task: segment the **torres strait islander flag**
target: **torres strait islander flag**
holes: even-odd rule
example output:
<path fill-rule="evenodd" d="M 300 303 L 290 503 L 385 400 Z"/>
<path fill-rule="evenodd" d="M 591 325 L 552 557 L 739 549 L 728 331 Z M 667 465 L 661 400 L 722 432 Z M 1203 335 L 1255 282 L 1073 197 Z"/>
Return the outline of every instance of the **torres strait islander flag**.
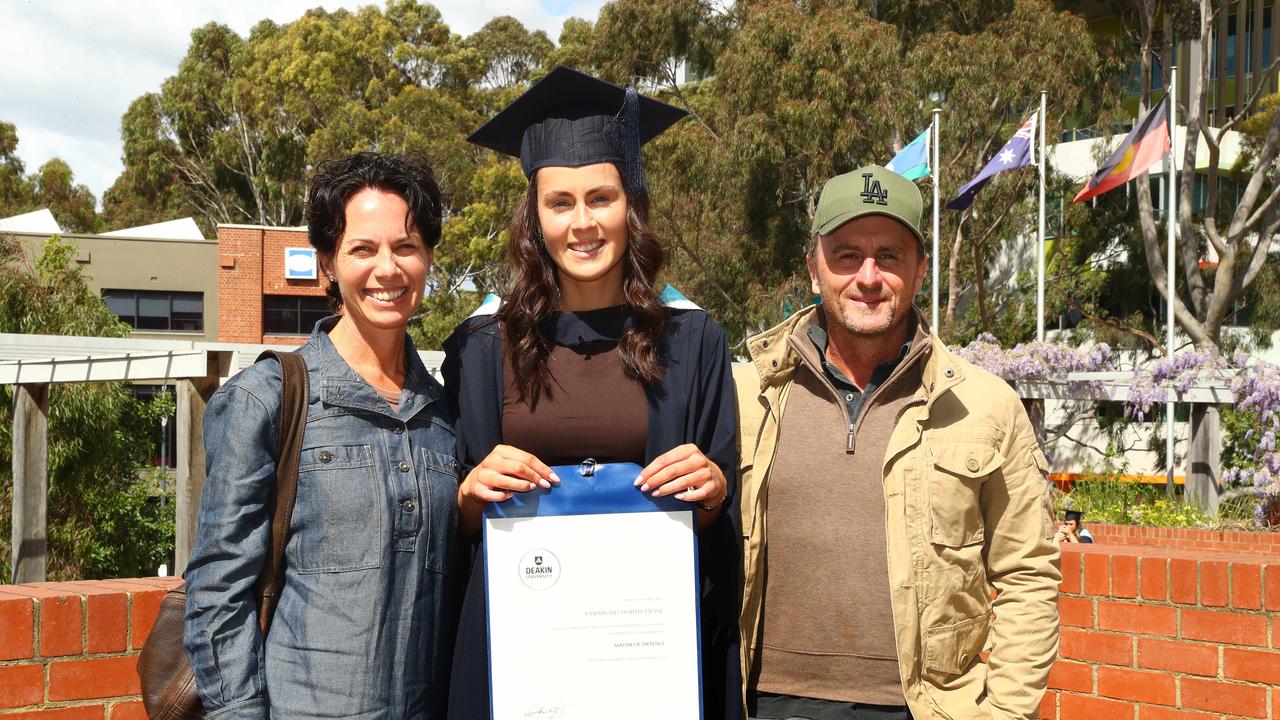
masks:
<path fill-rule="evenodd" d="M 1168 124 L 1168 97 L 1149 111 L 1138 123 L 1072 201 L 1080 202 L 1094 197 L 1122 185 L 1142 173 L 1161 160 L 1171 147 L 1171 141 Z"/>

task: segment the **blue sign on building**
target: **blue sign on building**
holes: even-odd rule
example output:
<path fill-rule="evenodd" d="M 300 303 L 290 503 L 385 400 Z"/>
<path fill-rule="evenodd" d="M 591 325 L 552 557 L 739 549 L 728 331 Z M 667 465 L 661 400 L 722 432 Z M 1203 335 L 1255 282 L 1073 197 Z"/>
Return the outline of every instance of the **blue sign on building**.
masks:
<path fill-rule="evenodd" d="M 313 280 L 317 278 L 317 265 L 315 248 L 285 248 L 284 270 L 286 279 L 309 279 Z"/>

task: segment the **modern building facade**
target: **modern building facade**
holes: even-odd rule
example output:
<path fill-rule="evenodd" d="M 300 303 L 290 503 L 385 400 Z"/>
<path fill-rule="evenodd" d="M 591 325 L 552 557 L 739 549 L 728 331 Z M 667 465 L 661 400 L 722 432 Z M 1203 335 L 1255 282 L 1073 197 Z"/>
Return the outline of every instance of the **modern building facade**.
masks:
<path fill-rule="evenodd" d="M 108 234 L 61 233 L 61 241 L 75 245 L 73 260 L 81 269 L 89 288 L 103 297 L 109 308 L 134 329 L 132 336 L 142 339 L 217 340 L 219 333 L 219 289 L 216 271 L 218 243 L 201 237 L 193 222 L 180 228 L 172 227 L 166 236 L 153 232 L 150 226 L 123 230 Z M 23 249 L 24 261 L 33 262 L 40 257 L 46 244 L 56 233 L 19 231 L 11 232 Z"/>

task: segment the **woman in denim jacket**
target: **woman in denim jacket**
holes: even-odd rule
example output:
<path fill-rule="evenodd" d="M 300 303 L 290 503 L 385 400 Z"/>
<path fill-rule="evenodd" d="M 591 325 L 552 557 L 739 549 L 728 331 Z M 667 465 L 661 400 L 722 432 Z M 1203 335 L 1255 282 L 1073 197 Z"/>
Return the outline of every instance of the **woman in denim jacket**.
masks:
<path fill-rule="evenodd" d="M 457 465 L 452 421 L 440 387 L 423 365 L 404 328 L 419 306 L 441 226 L 440 192 L 430 169 L 423 160 L 362 153 L 320 168 L 308 197 L 309 237 L 329 282 L 326 290 L 341 313 L 320 321 L 299 351 L 309 366 L 310 394 L 282 592 L 267 638 L 260 635 L 252 589 L 269 547 L 270 516 L 264 506 L 275 480 L 282 377 L 278 363 L 260 362 L 237 375 L 212 397 L 203 422 L 207 470 L 195 546 L 186 573 L 188 600 L 184 640 L 209 718 L 354 718 L 392 720 L 442 717 L 453 634 L 451 555 L 456 519 Z"/>

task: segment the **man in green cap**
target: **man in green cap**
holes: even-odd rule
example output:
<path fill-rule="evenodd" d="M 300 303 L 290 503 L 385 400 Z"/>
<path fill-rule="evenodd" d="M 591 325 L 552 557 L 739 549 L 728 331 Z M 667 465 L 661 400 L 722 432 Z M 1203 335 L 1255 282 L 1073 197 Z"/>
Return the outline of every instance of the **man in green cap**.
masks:
<path fill-rule="evenodd" d="M 879 166 L 867 166 L 829 180 L 819 198 L 805 261 L 819 302 L 747 342 L 752 362 L 735 368 L 740 410 L 740 504 L 744 543 L 744 591 L 740 625 L 745 706 L 750 717 L 861 720 L 1035 718 L 1058 645 L 1057 589 L 1060 577 L 1045 459 L 1018 396 L 1001 380 L 957 357 L 932 335 L 914 300 L 926 275 L 927 257 L 921 232 L 922 198 L 915 184 Z"/>

